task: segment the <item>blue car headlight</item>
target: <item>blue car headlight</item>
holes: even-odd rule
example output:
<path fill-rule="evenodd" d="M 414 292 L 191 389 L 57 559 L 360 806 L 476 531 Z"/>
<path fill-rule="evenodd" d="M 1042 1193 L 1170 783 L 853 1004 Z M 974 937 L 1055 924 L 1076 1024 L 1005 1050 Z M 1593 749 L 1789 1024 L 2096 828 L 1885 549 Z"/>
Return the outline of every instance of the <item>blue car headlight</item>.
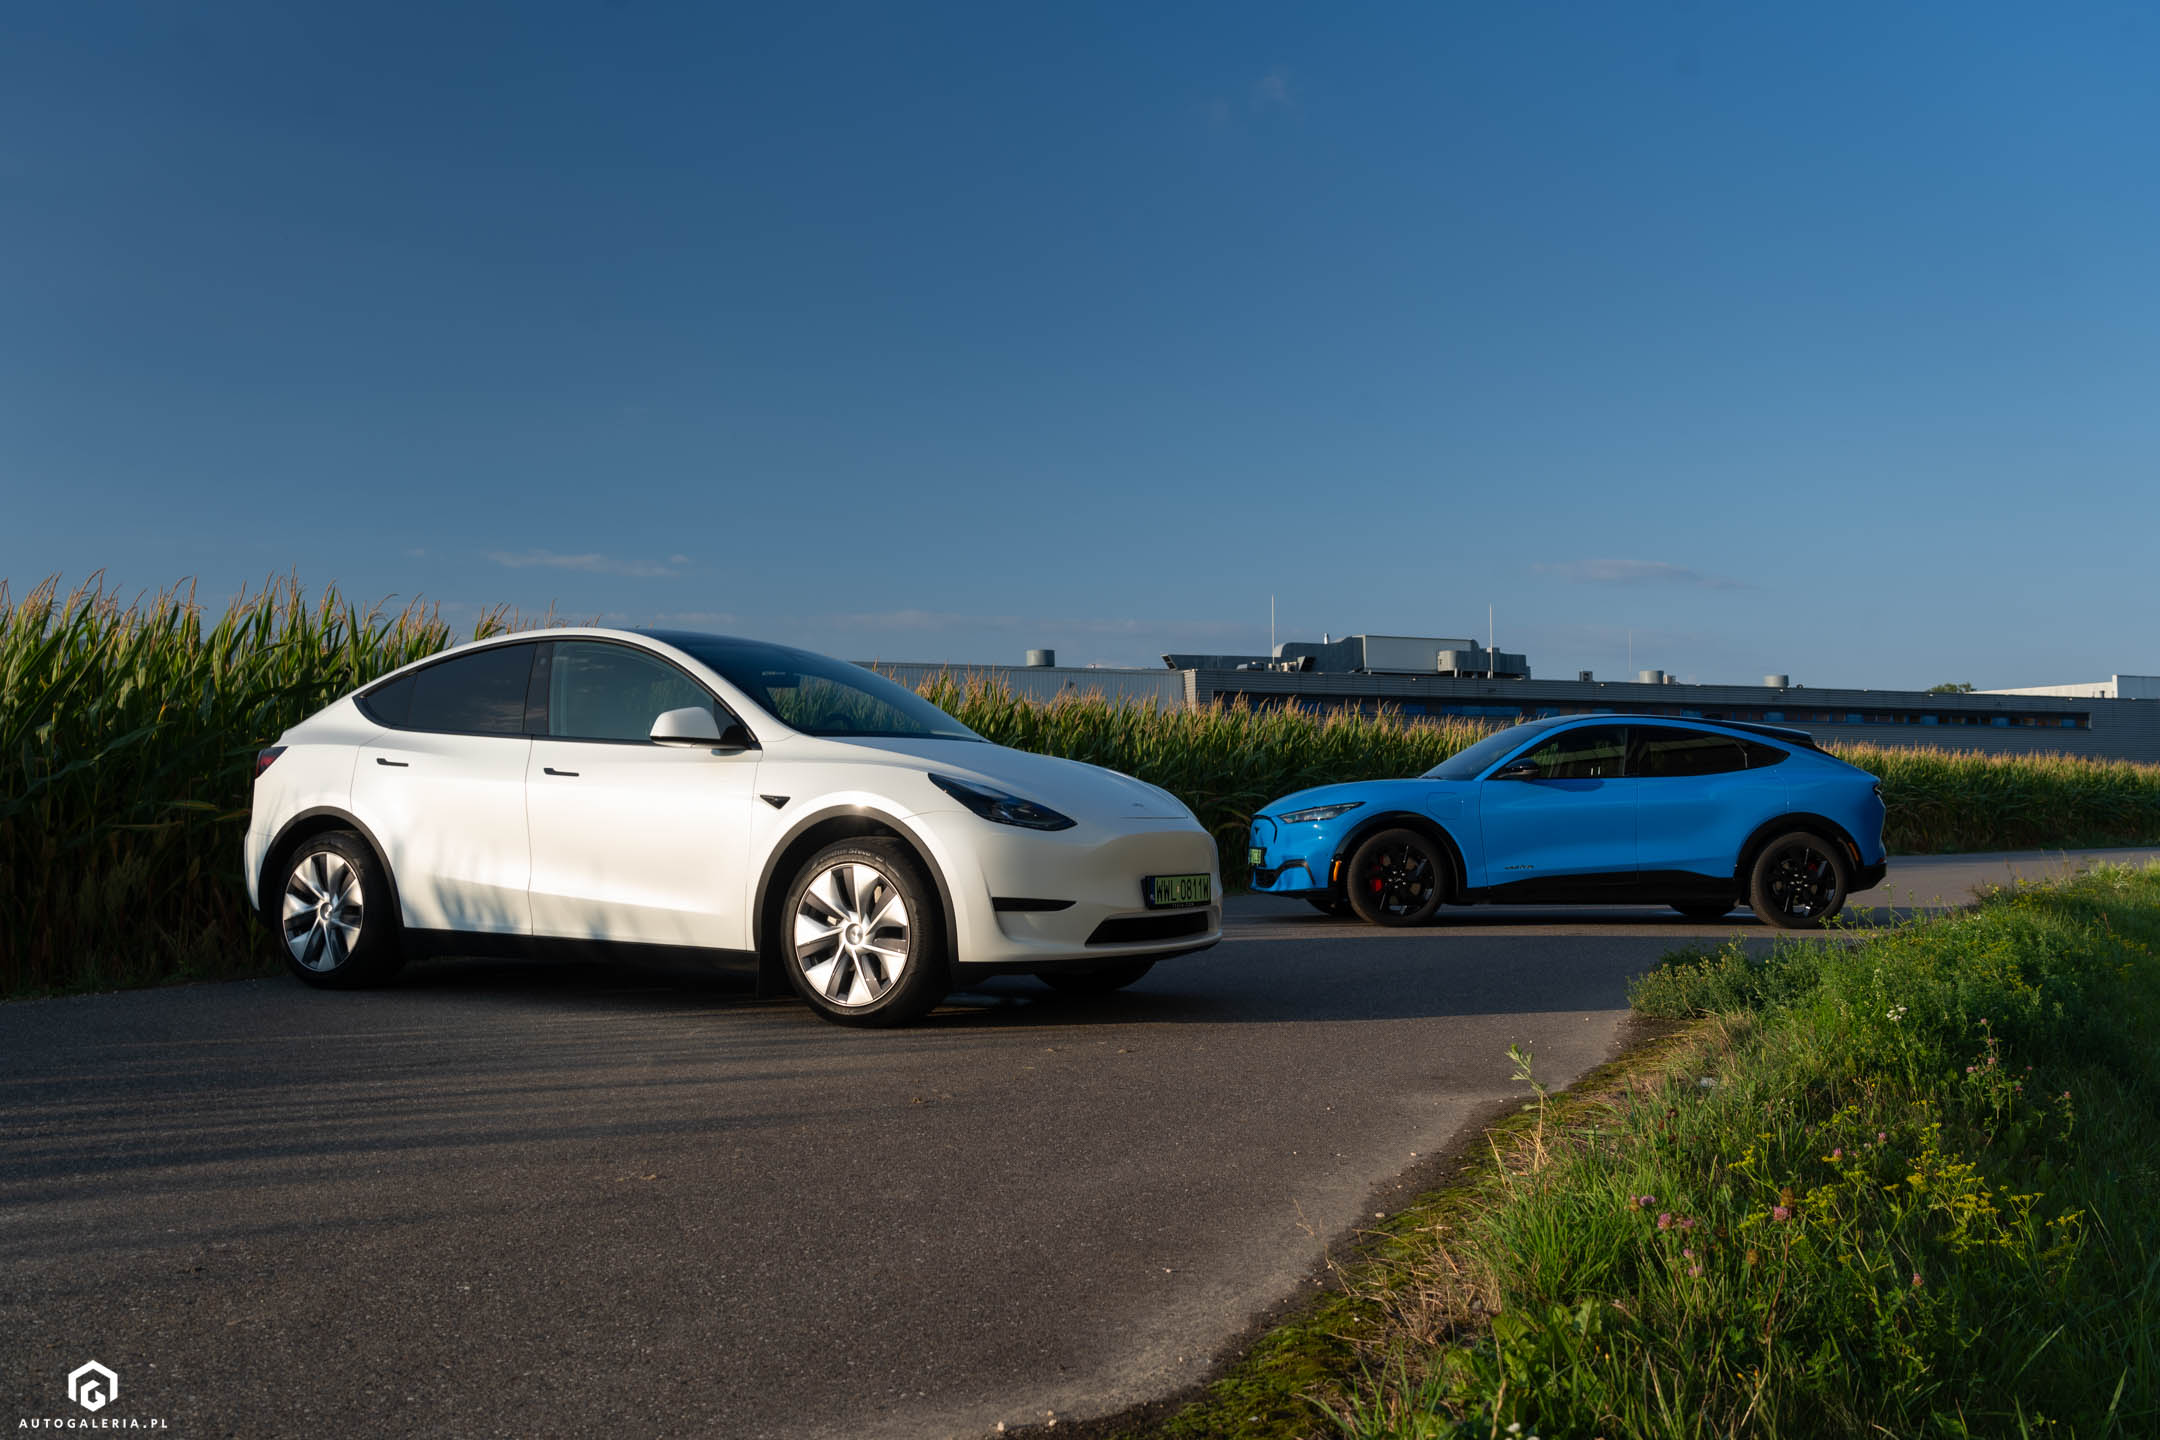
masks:
<path fill-rule="evenodd" d="M 1074 820 L 1048 807 L 995 788 L 931 772 L 928 778 L 942 790 L 978 816 L 992 822 L 1045 831 L 1063 830 L 1075 826 Z"/>
<path fill-rule="evenodd" d="M 1279 823 L 1287 824 L 1309 823 L 1330 820 L 1362 806 L 1363 801 L 1352 801 L 1319 806 L 1286 813 L 1274 817 Z"/>

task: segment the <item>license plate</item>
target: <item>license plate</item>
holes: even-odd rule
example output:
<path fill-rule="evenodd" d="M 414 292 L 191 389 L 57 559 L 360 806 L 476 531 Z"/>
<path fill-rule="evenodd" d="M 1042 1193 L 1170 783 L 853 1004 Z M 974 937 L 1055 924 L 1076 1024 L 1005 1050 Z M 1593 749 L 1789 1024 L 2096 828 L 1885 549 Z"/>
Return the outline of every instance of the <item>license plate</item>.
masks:
<path fill-rule="evenodd" d="M 1207 904 L 1211 897 L 1211 877 L 1207 874 L 1148 876 L 1145 882 L 1146 903 L 1151 908 L 1173 906 Z"/>
<path fill-rule="evenodd" d="M 1254 868 L 1264 868 L 1266 852 L 1263 847 L 1251 847 L 1248 852 L 1248 865 Z"/>

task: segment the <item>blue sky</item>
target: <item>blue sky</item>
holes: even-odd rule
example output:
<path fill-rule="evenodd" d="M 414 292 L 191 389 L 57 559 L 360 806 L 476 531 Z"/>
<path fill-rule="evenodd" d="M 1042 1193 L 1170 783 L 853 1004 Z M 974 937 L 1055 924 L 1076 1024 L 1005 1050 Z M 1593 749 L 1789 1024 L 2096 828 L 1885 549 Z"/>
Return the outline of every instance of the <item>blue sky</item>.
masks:
<path fill-rule="evenodd" d="M 1484 632 L 1552 676 L 1653 665 L 1708 682 L 1786 671 L 1813 685 L 2031 684 L 2157 670 L 2155 457 L 2160 455 L 2160 12 L 2138 5 L 671 6 L 50 5 L 14 14 L 0 60 L 0 573 L 14 585 L 101 569 L 130 590 L 196 575 L 213 595 L 286 570 L 354 593 L 722 628 L 865 658 L 1000 661 L 1052 644 L 1066 662 L 1154 663 L 1161 649 L 1262 649 L 1273 594 L 1282 635 Z"/>

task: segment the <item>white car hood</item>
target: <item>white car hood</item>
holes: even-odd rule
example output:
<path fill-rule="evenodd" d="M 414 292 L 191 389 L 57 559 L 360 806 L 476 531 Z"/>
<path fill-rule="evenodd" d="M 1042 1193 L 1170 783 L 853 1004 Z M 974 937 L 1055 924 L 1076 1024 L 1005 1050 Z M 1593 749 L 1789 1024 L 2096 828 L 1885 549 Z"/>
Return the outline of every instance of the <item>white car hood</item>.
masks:
<path fill-rule="evenodd" d="M 920 762 L 925 770 L 973 780 L 1004 789 L 1079 819 L 1191 819 L 1191 811 L 1170 793 L 1126 775 L 1101 767 L 982 742 L 948 740 L 866 737 L 845 742 L 853 749 L 873 749 Z"/>

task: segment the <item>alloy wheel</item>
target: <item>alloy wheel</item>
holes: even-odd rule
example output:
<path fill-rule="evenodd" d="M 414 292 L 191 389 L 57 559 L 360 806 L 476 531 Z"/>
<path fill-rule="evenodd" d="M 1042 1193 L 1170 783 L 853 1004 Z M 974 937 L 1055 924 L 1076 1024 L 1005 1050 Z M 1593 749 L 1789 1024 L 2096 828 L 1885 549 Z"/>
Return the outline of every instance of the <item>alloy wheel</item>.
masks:
<path fill-rule="evenodd" d="M 876 1004 L 900 981 L 909 961 L 911 930 L 906 900 L 893 880 L 872 865 L 848 859 L 819 873 L 803 892 L 792 924 L 796 960 L 808 985 L 827 1002 L 847 1009 Z"/>
<path fill-rule="evenodd" d="M 1372 858 L 1360 880 L 1371 897 L 1374 908 L 1395 913 L 1409 913 L 1425 905 L 1433 890 L 1436 874 L 1432 857 L 1409 845 L 1389 848 Z"/>
<path fill-rule="evenodd" d="M 1813 918 L 1832 908 L 1840 887 L 1836 867 L 1827 852 L 1811 844 L 1802 842 L 1785 849 L 1777 858 L 1768 880 L 1770 894 L 1782 913 L 1797 919 Z"/>
<path fill-rule="evenodd" d="M 304 857 L 292 870 L 283 893 L 282 928 L 287 949 L 296 962 L 307 969 L 320 972 L 335 971 L 349 959 L 361 935 L 364 918 L 363 894 L 359 876 L 347 859 L 331 850 L 318 850 Z"/>

